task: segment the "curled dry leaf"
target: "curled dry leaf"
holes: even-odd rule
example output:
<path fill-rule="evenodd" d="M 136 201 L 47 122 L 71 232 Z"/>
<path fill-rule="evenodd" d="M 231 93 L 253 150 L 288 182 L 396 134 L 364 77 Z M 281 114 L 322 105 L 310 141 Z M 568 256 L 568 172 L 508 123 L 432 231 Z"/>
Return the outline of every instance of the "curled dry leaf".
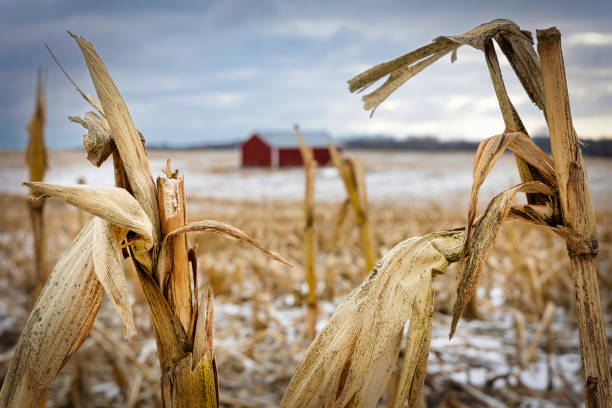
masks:
<path fill-rule="evenodd" d="M 123 268 L 123 257 L 120 243 L 125 236 L 126 230 L 115 226 L 103 219 L 96 217 L 94 220 L 94 249 L 93 254 L 94 270 L 97 277 L 123 321 L 125 330 L 124 336 L 131 341 L 136 336 L 136 329 L 134 324 L 131 306 L 128 293 L 126 279 Z"/>
<path fill-rule="evenodd" d="M 92 111 L 86 113 L 83 118 L 72 116 L 68 117 L 70 121 L 81 124 L 89 132 L 83 136 L 83 145 L 87 153 L 87 159 L 98 168 L 109 157 L 112 152 L 114 146 L 112 140 L 110 128 L 105 118 L 98 115 Z"/>
<path fill-rule="evenodd" d="M 554 164 L 551 158 L 545 153 L 525 134 L 521 132 L 513 132 L 502 134 L 485 139 L 479 145 L 474 159 L 473 172 L 473 181 L 468 209 L 466 240 L 464 250 L 467 251 L 467 247 L 472 233 L 472 227 L 475 217 L 479 191 L 487 176 L 493 167 L 506 149 L 509 149 L 522 159 L 536 168 L 543 177 L 546 183 L 552 187 L 556 187 L 556 181 L 554 171 Z"/>
<path fill-rule="evenodd" d="M 130 230 L 136 233 L 151 245 L 153 241 L 153 227 L 150 220 L 134 197 L 124 189 L 115 187 L 103 186 L 90 186 L 82 185 L 68 186 L 25 182 L 24 185 L 30 187 L 35 197 L 48 196 L 58 197 L 75 206 L 98 217 L 108 221 L 114 225 Z"/>
<path fill-rule="evenodd" d="M 375 267 L 361 285 L 350 293 L 338 307 L 323 330 L 316 337 L 298 366 L 281 402 L 281 407 L 300 407 L 307 406 L 328 407 L 373 406 L 378 399 L 397 359 L 404 326 L 410 318 L 405 359 L 393 407 L 402 407 L 406 397 L 410 396 L 411 406 L 419 406 L 421 388 L 423 383 L 431 334 L 431 316 L 433 304 L 432 280 L 435 275 L 445 272 L 449 264 L 459 260 L 465 232 L 461 229 L 412 238 L 395 246 Z"/>
<path fill-rule="evenodd" d="M 484 263 L 504 220 L 506 219 L 510 211 L 514 197 L 518 192 L 531 193 L 538 193 L 548 195 L 553 195 L 554 191 L 544 183 L 538 182 L 520 184 L 501 193 L 492 199 L 484 213 L 475 226 L 471 238 L 467 243 L 468 251 L 467 258 L 462 262 L 462 266 L 459 276 L 459 284 L 457 290 L 457 298 L 453 310 L 453 318 L 451 327 L 450 338 L 454 335 L 458 321 L 461 317 L 466 306 L 472 296 Z"/>
<path fill-rule="evenodd" d="M 52 271 L 27 321 L 8 369 L 0 394 L 0 407 L 34 407 L 48 388 L 59 371 L 88 336 L 100 306 L 102 289 L 93 269 L 92 248 L 94 236 L 94 221 L 92 220 L 83 229 L 64 253 Z"/>
<path fill-rule="evenodd" d="M 275 260 L 290 266 L 292 265 L 285 260 L 278 254 L 265 248 L 262 244 L 248 236 L 248 235 L 239 229 L 219 221 L 209 220 L 205 220 L 201 221 L 189 223 L 182 227 L 178 228 L 167 234 L 162 243 L 161 257 L 167 248 L 168 239 L 178 234 L 189 232 L 211 232 L 216 233 L 233 240 L 243 240 L 264 252 L 266 255 Z"/>

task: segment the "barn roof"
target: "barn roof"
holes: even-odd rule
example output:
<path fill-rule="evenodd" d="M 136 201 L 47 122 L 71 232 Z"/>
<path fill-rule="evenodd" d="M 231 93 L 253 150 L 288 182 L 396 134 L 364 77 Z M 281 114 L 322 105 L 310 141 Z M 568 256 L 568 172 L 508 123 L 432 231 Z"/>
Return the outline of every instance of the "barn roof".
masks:
<path fill-rule="evenodd" d="M 251 133 L 251 135 L 256 134 L 266 141 L 269 145 L 278 148 L 298 148 L 298 144 L 296 135 L 294 131 L 271 130 L 265 131 L 255 131 Z M 302 131 L 305 142 L 311 147 L 327 147 L 329 141 L 334 142 L 328 132 L 322 131 Z"/>

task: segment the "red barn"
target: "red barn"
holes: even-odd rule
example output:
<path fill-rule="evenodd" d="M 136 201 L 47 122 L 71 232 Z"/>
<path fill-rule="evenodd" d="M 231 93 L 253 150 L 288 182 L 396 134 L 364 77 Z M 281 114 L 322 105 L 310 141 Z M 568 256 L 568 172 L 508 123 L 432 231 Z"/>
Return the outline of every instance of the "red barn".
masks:
<path fill-rule="evenodd" d="M 267 131 L 269 132 L 255 132 L 245 141 L 241 144 L 241 163 L 242 167 L 275 167 L 298 166 L 303 165 L 298 143 L 295 133 L 289 132 Z M 327 146 L 331 139 L 326 132 L 303 132 L 303 136 L 307 144 L 313 149 L 314 157 L 319 165 L 324 166 L 330 162 L 330 156 Z"/>

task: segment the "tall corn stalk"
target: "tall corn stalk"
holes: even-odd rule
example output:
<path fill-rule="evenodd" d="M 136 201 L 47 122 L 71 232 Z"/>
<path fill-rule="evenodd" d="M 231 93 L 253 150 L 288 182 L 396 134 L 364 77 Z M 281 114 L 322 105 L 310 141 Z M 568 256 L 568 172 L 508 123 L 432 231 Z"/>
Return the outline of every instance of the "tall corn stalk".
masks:
<path fill-rule="evenodd" d="M 469 204 L 458 295 L 454 309 L 450 337 L 454 334 L 457 324 L 473 294 L 486 257 L 503 222 L 508 219 L 517 219 L 551 229 L 566 241 L 571 264 L 571 274 L 573 278 L 580 338 L 586 405 L 590 407 L 606 407 L 611 402 L 609 353 L 597 282 L 596 265 L 597 241 L 594 215 L 586 174 L 577 136 L 572 124 L 559 32 L 554 28 L 538 32 L 539 58 L 533 46 L 532 34 L 521 29 L 510 20 L 493 20 L 462 35 L 437 37 L 429 44 L 394 60 L 380 64 L 349 80 L 350 91 L 362 90 L 388 74 L 388 80 L 373 92 L 363 97 L 364 109 L 374 109 L 407 80 L 448 53 L 452 53 L 451 62 L 455 62 L 457 47 L 468 45 L 483 51 L 505 125 L 504 133 L 486 139 L 480 144 L 474 161 L 473 184 Z M 553 159 L 539 149 L 531 140 L 506 91 L 492 40 L 497 42 L 533 103 L 542 110 L 548 124 L 553 154 Z M 514 153 L 522 183 L 495 196 L 481 217 L 476 220 L 476 211 L 479 189 L 492 167 L 507 148 Z M 513 205 L 513 197 L 520 192 L 526 193 L 527 205 Z"/>
<path fill-rule="evenodd" d="M 101 302 L 102 292 L 106 292 L 123 321 L 126 337 L 131 340 L 136 334 L 123 266 L 122 249 L 126 247 L 135 266 L 151 315 L 161 370 L 161 394 L 164 407 L 216 407 L 219 401 L 213 335 L 213 295 L 209 287 L 205 303 L 199 294 L 195 248 L 189 248 L 185 233 L 191 231 L 214 232 L 230 238 L 249 242 L 274 259 L 282 261 L 280 257 L 232 226 L 214 221 L 186 223 L 183 180 L 167 166 L 166 175 L 154 183 L 142 136 L 136 129 L 126 106 L 102 61 L 90 42 L 71 34 L 81 49 L 100 101 L 76 88 L 97 112 L 87 112 L 84 118 L 70 118 L 86 127 L 84 145 L 90 161 L 98 166 L 112 154 L 115 174 L 115 187 L 61 186 L 35 182 L 25 183 L 36 197 L 55 196 L 93 215 L 93 219 L 82 229 L 53 269 L 23 330 L 0 393 L 0 407 L 35 407 L 55 377 L 89 335 Z M 190 275 L 188 266 L 189 260 L 193 267 Z"/>
<path fill-rule="evenodd" d="M 610 387 L 610 360 L 598 286 L 596 257 L 597 253 L 597 239 L 595 215 L 593 209 L 585 165 L 580 148 L 580 143 L 573 126 L 561 46 L 561 36 L 559 31 L 555 27 L 537 31 L 538 49 L 541 59 L 548 128 L 550 136 L 552 153 L 555 163 L 559 203 L 564 225 L 576 234 L 577 243 L 569 241 L 567 246 L 571 264 L 571 276 L 573 280 L 580 340 L 586 403 L 586 407 L 602 407 L 612 403 L 612 391 Z"/>
<path fill-rule="evenodd" d="M 306 321 L 308 339 L 313 340 L 316 334 L 317 307 L 316 288 L 315 265 L 315 259 L 316 247 L 314 231 L 314 189 L 317 165 L 316 161 L 313 154 L 312 148 L 306 144 L 297 123 L 294 128 L 299 145 L 304 167 L 305 179 L 305 193 L 304 206 L 305 222 L 303 244 L 304 242 L 305 271 L 308 288 L 307 302 L 308 304 L 308 313 Z"/>
<path fill-rule="evenodd" d="M 30 136 L 26 152 L 25 159 L 29 169 L 29 180 L 35 182 L 40 182 L 43 180 L 45 171 L 47 167 L 47 153 L 44 141 L 44 128 L 46 116 L 46 109 L 44 91 L 44 85 L 42 75 L 42 70 L 38 71 L 35 111 L 27 125 L 27 130 Z M 31 303 L 33 305 L 37 298 L 48 275 L 45 256 L 46 250 L 44 222 L 44 200 L 28 202 L 32 226 L 35 262 L 34 274 L 29 278 Z"/>
<path fill-rule="evenodd" d="M 362 166 L 359 159 L 351 157 L 343 159 L 335 146 L 330 143 L 328 148 L 332 162 L 336 168 L 342 180 L 355 215 L 356 223 L 359 229 L 360 237 L 360 242 L 365 262 L 366 273 L 372 269 L 376 262 L 376 258 L 374 244 L 368 214 L 368 209 L 365 183 Z M 344 216 L 340 216 L 339 220 L 343 221 Z"/>

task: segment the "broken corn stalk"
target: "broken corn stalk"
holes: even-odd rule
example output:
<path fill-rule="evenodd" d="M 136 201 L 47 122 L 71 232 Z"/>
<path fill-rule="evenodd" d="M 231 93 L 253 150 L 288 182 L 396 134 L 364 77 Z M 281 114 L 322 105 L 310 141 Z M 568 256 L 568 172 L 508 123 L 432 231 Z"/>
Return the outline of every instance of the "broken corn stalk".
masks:
<path fill-rule="evenodd" d="M 365 182 L 363 174 L 363 170 L 359 159 L 350 157 L 343 159 L 334 145 L 330 143 L 328 147 L 330 154 L 331 160 L 338 172 L 342 180 L 353 208 L 357 225 L 360 233 L 360 242 L 365 262 L 366 273 L 371 270 L 375 264 L 376 260 L 374 245 L 368 215 L 368 211 Z"/>

